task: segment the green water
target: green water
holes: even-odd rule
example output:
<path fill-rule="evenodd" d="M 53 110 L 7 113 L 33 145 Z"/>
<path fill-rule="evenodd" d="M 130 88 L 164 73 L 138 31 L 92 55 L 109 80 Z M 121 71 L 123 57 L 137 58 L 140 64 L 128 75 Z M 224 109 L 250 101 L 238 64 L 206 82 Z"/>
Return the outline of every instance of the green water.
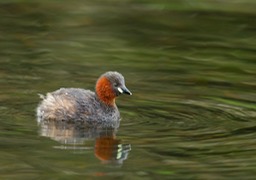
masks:
<path fill-rule="evenodd" d="M 253 0 L 239 1 L 153 1 L 80 1 L 28 1 L 15 0 L 0 2 L 0 99 L 0 179 L 92 179 L 96 178 L 123 179 L 254 179 L 256 175 L 256 146 L 255 142 L 256 132 L 256 65 L 255 61 L 256 53 L 256 4 Z M 35 111 L 40 100 L 37 94 L 52 91 L 61 87 L 79 87 L 93 90 L 97 78 L 103 73 L 110 70 L 120 71 L 125 77 L 127 86 L 132 92 L 133 96 L 122 96 L 117 99 L 117 104 L 121 113 L 122 121 L 114 139 L 127 148 L 125 159 L 117 164 L 102 162 L 95 154 L 96 136 L 87 134 L 83 129 L 83 136 L 76 135 L 76 140 L 80 142 L 79 146 L 65 144 L 55 137 L 42 136 L 42 129 L 37 125 Z"/>

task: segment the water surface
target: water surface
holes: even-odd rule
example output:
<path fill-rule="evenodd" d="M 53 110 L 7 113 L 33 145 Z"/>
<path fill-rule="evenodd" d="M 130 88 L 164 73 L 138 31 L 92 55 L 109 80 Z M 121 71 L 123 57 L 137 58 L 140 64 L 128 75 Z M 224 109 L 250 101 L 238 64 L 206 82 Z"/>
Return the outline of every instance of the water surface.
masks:
<path fill-rule="evenodd" d="M 254 1 L 201 1 L 192 3 L 187 1 L 159 2 L 131 1 L 76 1 L 71 3 L 67 1 L 1 1 L 0 6 L 0 84 L 1 88 L 0 99 L 0 179 L 73 179 L 101 177 L 105 178 L 144 179 L 253 179 L 256 174 L 256 147 L 255 142 L 256 130 L 255 81 L 256 73 L 255 54 L 256 50 L 255 21 L 256 16 L 255 11 L 256 5 Z M 40 100 L 37 94 L 52 91 L 61 87 L 79 87 L 93 90 L 97 78 L 107 70 L 115 70 L 120 72 L 126 77 L 126 84 L 134 96 L 121 96 L 116 100 L 122 117 L 121 126 L 115 131 L 103 131 L 105 136 L 101 136 L 102 132 L 88 131 L 63 131 L 69 137 L 75 137 L 75 142 L 59 134 L 57 139 L 54 133 L 43 134 L 36 121 L 35 110 Z M 113 151 L 125 153 L 121 162 L 115 163 L 99 158 L 96 153 L 99 137 L 103 137 L 103 142 L 111 143 L 118 148 Z"/>

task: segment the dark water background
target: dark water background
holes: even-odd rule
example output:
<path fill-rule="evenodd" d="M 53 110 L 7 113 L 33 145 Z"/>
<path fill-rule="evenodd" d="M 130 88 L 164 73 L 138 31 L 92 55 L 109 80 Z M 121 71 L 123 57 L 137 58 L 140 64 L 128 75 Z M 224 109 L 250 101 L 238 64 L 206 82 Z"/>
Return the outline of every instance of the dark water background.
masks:
<path fill-rule="evenodd" d="M 117 1 L 113 0 L 105 1 L 24 1 L 0 1 L 0 154 L 0 179 L 91 179 L 97 177 L 112 179 L 242 179 L 254 179 L 256 175 L 256 64 L 256 2 L 251 0 L 241 1 L 199 1 L 193 2 L 184 0 L 174 1 Z M 93 90 L 97 76 L 109 70 L 117 70 L 125 76 L 127 87 L 133 92 L 133 96 L 123 96 L 118 98 L 117 103 L 122 115 L 122 121 L 116 136 L 124 144 L 129 144 L 131 148 L 126 159 L 119 166 L 102 162 L 94 154 L 94 139 L 85 140 L 80 148 L 55 148 L 62 147 L 61 143 L 50 138 L 41 136 L 36 121 L 35 110 L 39 100 L 37 93 L 45 93 L 63 87 L 80 87 Z"/>

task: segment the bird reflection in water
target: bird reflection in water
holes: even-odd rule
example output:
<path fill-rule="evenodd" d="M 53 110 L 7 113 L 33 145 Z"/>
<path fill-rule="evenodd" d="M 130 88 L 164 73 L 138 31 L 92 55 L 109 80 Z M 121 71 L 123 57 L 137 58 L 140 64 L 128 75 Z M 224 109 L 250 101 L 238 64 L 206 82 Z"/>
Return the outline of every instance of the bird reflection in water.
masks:
<path fill-rule="evenodd" d="M 75 121 L 70 122 L 68 121 L 59 121 L 45 120 L 41 120 L 40 125 L 39 123 L 40 129 L 40 135 L 43 136 L 48 137 L 52 139 L 61 143 L 61 146 L 55 146 L 55 148 L 64 149 L 84 150 L 88 149 L 92 149 L 92 147 L 86 147 L 85 144 L 86 141 L 95 140 L 94 151 L 95 156 L 104 163 L 113 164 L 117 164 L 122 165 L 123 161 L 127 159 L 129 152 L 131 149 L 131 144 L 122 144 L 120 139 L 117 139 L 116 135 L 118 128 L 119 124 L 109 126 L 101 125 L 89 125 L 83 122 Z"/>

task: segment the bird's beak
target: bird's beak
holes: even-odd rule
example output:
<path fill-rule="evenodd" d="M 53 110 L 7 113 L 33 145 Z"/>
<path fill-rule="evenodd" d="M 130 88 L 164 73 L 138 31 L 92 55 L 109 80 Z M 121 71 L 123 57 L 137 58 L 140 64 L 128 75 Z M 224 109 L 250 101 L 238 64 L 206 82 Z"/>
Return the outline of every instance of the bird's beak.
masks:
<path fill-rule="evenodd" d="M 120 87 L 118 87 L 118 91 L 122 94 L 124 93 L 125 94 L 132 95 L 132 93 L 124 86 Z"/>

